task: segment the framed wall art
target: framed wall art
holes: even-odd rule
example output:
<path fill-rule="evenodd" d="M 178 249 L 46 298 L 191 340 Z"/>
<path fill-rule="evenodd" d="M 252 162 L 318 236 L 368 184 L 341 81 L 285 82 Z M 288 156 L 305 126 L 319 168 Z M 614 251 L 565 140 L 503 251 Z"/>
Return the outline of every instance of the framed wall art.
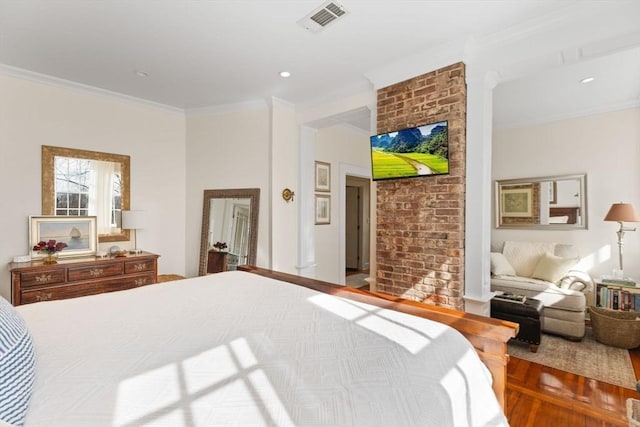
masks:
<path fill-rule="evenodd" d="M 509 217 L 532 217 L 532 188 L 518 188 L 516 189 L 502 189 L 500 194 L 501 198 L 501 208 L 502 216 Z"/>
<path fill-rule="evenodd" d="M 325 162 L 315 161 L 315 191 L 322 192 L 330 192 L 331 174 L 331 168 L 330 164 Z"/>
<path fill-rule="evenodd" d="M 330 224 L 331 211 L 330 200 L 330 195 L 323 195 L 315 194 L 315 224 L 318 225 L 326 224 Z"/>
<path fill-rule="evenodd" d="M 57 254 L 62 257 L 94 255 L 97 249 L 97 237 L 96 216 L 30 216 L 29 239 L 30 246 L 29 250 L 33 259 L 37 259 L 44 258 L 45 254 L 40 254 L 32 249 L 41 241 L 55 240 L 57 242 L 63 242 L 68 245 Z"/>

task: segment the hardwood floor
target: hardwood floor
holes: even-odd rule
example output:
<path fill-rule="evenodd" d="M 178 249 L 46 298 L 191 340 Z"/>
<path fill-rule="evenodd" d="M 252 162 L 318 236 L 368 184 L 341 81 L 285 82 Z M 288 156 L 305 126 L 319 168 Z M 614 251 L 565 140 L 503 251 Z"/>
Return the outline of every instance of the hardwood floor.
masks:
<path fill-rule="evenodd" d="M 517 358 L 512 356 L 508 365 L 507 394 L 506 398 L 507 416 L 512 427 L 561 426 L 600 426 L 604 427 L 615 426 L 625 427 L 629 425 L 626 416 L 626 399 L 630 397 L 640 399 L 640 395 L 637 391 L 616 386 Z M 637 378 L 640 378 L 640 350 L 630 350 L 631 361 Z"/>

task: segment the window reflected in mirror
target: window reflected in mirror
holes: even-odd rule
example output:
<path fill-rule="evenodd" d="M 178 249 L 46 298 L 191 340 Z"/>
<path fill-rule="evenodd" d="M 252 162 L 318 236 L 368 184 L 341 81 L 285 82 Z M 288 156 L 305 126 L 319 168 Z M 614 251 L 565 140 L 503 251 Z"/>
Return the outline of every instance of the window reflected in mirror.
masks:
<path fill-rule="evenodd" d="M 129 230 L 121 230 L 121 212 L 129 208 L 129 156 L 48 146 L 42 146 L 42 210 L 44 215 L 69 216 L 96 216 L 99 241 L 104 242 L 129 240 Z"/>
<path fill-rule="evenodd" d="M 587 228 L 586 193 L 586 175 L 569 175 L 503 180 L 496 181 L 495 196 L 496 228 L 523 228 L 564 229 Z"/>

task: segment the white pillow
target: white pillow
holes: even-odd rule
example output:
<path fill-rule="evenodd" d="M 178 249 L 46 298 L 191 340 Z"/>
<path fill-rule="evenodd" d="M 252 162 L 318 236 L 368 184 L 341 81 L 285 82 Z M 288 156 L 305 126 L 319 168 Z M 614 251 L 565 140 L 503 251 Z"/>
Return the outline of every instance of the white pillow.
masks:
<path fill-rule="evenodd" d="M 515 241 L 505 241 L 502 252 L 516 272 L 517 276 L 528 277 L 533 277 L 532 274 L 541 256 L 545 253 L 554 253 L 555 247 L 555 243 L 543 242 Z"/>
<path fill-rule="evenodd" d="M 532 274 L 532 277 L 555 283 L 559 282 L 578 261 L 578 258 L 563 258 L 545 252 L 540 258 Z"/>
<path fill-rule="evenodd" d="M 491 266 L 491 273 L 494 275 L 500 275 L 515 276 L 516 272 L 507 259 L 502 253 L 493 252 L 490 254 Z"/>
<path fill-rule="evenodd" d="M 568 222 L 569 217 L 565 215 L 566 216 L 559 216 L 549 217 L 549 224 L 567 224 Z"/>

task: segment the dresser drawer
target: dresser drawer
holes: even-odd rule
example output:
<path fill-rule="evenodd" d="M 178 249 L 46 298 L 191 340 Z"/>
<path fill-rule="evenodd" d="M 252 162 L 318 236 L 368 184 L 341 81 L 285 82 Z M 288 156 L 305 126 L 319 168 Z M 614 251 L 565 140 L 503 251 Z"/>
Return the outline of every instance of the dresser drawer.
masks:
<path fill-rule="evenodd" d="M 129 274 L 145 272 L 154 272 L 156 263 L 155 260 L 132 260 L 125 262 L 125 274 Z"/>
<path fill-rule="evenodd" d="M 155 274 L 151 273 L 136 275 L 126 276 L 117 280 L 109 280 L 104 282 L 105 286 L 104 291 L 107 292 L 113 290 L 119 290 L 126 289 L 148 285 L 155 283 Z"/>
<path fill-rule="evenodd" d="M 26 290 L 21 293 L 21 303 L 24 304 L 43 301 L 64 299 L 124 290 L 156 283 L 154 274 L 143 274 L 127 277 L 117 278 L 94 282 L 90 284 L 85 283 L 81 285 L 66 285 L 54 286 L 37 289 Z"/>
<path fill-rule="evenodd" d="M 98 264 L 90 266 L 76 267 L 72 267 L 68 268 L 68 278 L 69 282 L 96 279 L 107 277 L 120 275 L 123 274 L 123 263 L 106 263 L 104 264 Z"/>
<path fill-rule="evenodd" d="M 65 285 L 55 286 L 38 289 L 22 291 L 21 296 L 21 303 L 24 304 L 44 301 L 55 300 L 78 297 L 93 294 L 100 293 L 100 287 L 97 285 L 91 288 L 85 286 Z"/>
<path fill-rule="evenodd" d="M 65 283 L 65 271 L 62 269 L 53 269 L 51 270 L 43 270 L 20 273 L 20 278 L 21 286 L 26 287 L 37 286 L 61 283 Z"/>

